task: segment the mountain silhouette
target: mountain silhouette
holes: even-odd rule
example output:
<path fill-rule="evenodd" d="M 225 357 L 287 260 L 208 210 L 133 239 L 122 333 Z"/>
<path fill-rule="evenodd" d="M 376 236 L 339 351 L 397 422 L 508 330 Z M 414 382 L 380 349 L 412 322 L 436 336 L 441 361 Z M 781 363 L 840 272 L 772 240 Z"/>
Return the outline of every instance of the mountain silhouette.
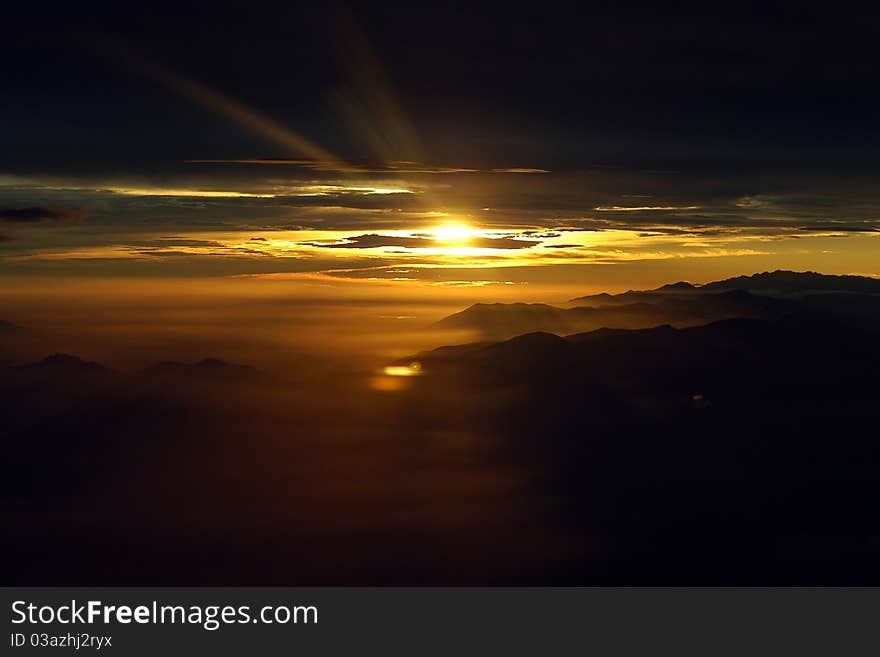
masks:
<path fill-rule="evenodd" d="M 55 373 L 82 374 L 101 374 L 110 372 L 110 369 L 94 361 L 86 361 L 78 357 L 72 355 L 60 353 L 56 353 L 47 357 L 40 361 L 19 366 L 19 370 L 32 371 L 39 371 Z"/>
<path fill-rule="evenodd" d="M 151 366 L 142 371 L 140 375 L 147 378 L 182 378 L 209 379 L 217 381 L 244 382 L 256 380 L 263 375 L 252 366 L 228 363 L 217 358 L 207 358 L 194 363 L 185 363 L 173 361 L 164 361 Z"/>
<path fill-rule="evenodd" d="M 740 290 L 768 295 L 787 296 L 803 296 L 819 292 L 836 292 L 870 294 L 880 294 L 880 279 L 853 275 L 831 275 L 812 272 L 798 272 L 783 270 L 740 276 L 713 282 L 698 286 L 685 282 L 664 285 L 653 290 L 639 291 L 632 290 L 618 295 L 598 294 L 572 299 L 572 303 L 582 303 L 597 304 L 614 303 L 618 304 L 662 298 L 665 293 L 713 293 L 723 291 Z"/>
<path fill-rule="evenodd" d="M 815 292 L 842 292 L 872 294 L 880 294 L 880 279 L 853 275 L 831 275 L 812 272 L 798 272 L 781 270 L 770 272 L 757 273 L 750 276 L 741 276 L 709 283 L 698 288 L 705 291 L 726 290 L 746 290 L 770 294 L 791 295 L 803 295 Z"/>
<path fill-rule="evenodd" d="M 696 286 L 688 282 L 682 281 L 670 284 L 666 284 L 657 289 L 658 291 L 675 292 L 692 291 L 696 289 Z"/>
<path fill-rule="evenodd" d="M 810 272 L 803 273 L 779 271 L 729 279 L 697 287 L 686 282 L 673 283 L 648 291 L 630 291 L 615 295 L 604 293 L 572 299 L 573 308 L 561 308 L 543 304 L 511 303 L 477 304 L 440 320 L 434 327 L 442 329 L 470 330 L 485 339 L 498 340 L 529 332 L 540 331 L 564 334 L 606 327 L 628 329 L 643 328 L 663 324 L 685 327 L 736 317 L 774 319 L 793 313 L 815 310 L 844 315 L 855 315 L 880 321 L 880 280 L 855 276 L 827 276 Z"/>
<path fill-rule="evenodd" d="M 462 311 L 444 318 L 435 324 L 436 329 L 467 329 L 476 330 L 485 336 L 495 338 L 502 336 L 512 336 L 528 332 L 565 329 L 570 329 L 576 324 L 576 320 L 569 310 L 558 308 L 545 304 L 513 303 L 509 304 L 497 303 L 491 304 L 477 303 Z"/>
<path fill-rule="evenodd" d="M 626 302 L 605 303 L 599 306 L 579 306 L 572 308 L 558 308 L 542 304 L 476 304 L 437 323 L 435 328 L 472 330 L 485 339 L 501 339 L 528 332 L 540 331 L 564 334 L 606 327 L 632 329 L 664 324 L 680 326 L 697 325 L 720 319 L 737 317 L 774 318 L 796 311 L 799 307 L 793 301 L 757 295 L 741 290 L 733 290 L 710 294 L 665 294 L 653 293 L 649 301 L 633 301 L 634 295 L 628 296 Z"/>
<path fill-rule="evenodd" d="M 94 389 L 114 382 L 120 377 L 119 373 L 96 362 L 84 360 L 68 354 L 57 353 L 35 362 L 6 368 L 4 372 L 0 372 L 0 385 L 10 388 L 25 390 L 30 387 L 53 390 L 66 397 L 77 397 L 88 393 Z"/>
<path fill-rule="evenodd" d="M 0 408 L 5 420 L 5 428 L 10 434 L 42 421 L 47 427 L 61 421 L 69 429 L 78 424 L 82 415 L 105 415 L 109 412 L 127 414 L 128 418 L 118 417 L 113 422 L 129 422 L 144 412 L 169 412 L 168 403 L 176 408 L 196 398 L 207 400 L 228 394 L 231 387 L 244 388 L 264 380 L 263 374 L 250 366 L 230 364 L 217 359 L 207 359 L 191 364 L 167 362 L 157 364 L 135 373 L 118 372 L 99 363 L 85 360 L 69 354 L 57 353 L 35 362 L 0 368 Z"/>
<path fill-rule="evenodd" d="M 607 381 L 626 378 L 632 386 L 641 386 L 654 379 L 662 378 L 664 395 L 680 385 L 682 393 L 709 384 L 730 389 L 734 381 L 746 380 L 760 370 L 766 370 L 763 382 L 750 382 L 749 388 L 779 380 L 781 385 L 803 386 L 811 381 L 823 388 L 827 386 L 826 378 L 833 374 L 835 386 L 845 377 L 856 377 L 860 386 L 869 384 L 869 373 L 880 351 L 875 342 L 879 331 L 872 325 L 861 327 L 831 315 L 802 311 L 771 320 L 735 318 L 692 327 L 678 328 L 668 325 L 635 330 L 604 328 L 562 337 L 546 333 L 531 333 L 495 343 L 482 343 L 446 347 L 417 354 L 401 361 L 418 360 L 428 374 L 435 363 L 445 369 L 452 367 L 497 367 L 505 363 L 555 363 L 559 380 L 586 374 Z M 522 375 L 527 378 L 530 372 L 526 369 Z"/>

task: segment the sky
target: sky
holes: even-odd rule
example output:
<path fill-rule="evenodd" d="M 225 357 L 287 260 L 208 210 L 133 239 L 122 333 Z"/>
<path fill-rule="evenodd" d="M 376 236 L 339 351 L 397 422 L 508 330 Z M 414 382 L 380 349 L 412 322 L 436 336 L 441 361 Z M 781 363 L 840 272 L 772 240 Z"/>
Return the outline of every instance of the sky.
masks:
<path fill-rule="evenodd" d="M 52 9 L 19 7 L 0 46 L 4 85 L 0 108 L 0 271 L 6 296 L 42 290 L 101 289 L 101 280 L 199 281 L 260 296 L 260 286 L 292 285 L 308 296 L 425 296 L 459 299 L 560 300 L 593 291 L 647 287 L 683 279 L 698 282 L 777 268 L 880 276 L 880 205 L 877 107 L 880 85 L 873 52 L 880 29 L 878 15 L 740 5 L 663 8 L 619 3 L 547 4 L 522 8 L 467 4 L 197 5 L 161 3 L 147 7 L 80 5 Z"/>

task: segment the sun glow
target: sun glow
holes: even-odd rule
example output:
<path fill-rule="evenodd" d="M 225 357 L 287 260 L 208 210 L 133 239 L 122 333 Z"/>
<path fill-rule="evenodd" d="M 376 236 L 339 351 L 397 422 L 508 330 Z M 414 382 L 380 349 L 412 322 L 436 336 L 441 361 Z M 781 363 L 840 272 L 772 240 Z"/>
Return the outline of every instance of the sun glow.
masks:
<path fill-rule="evenodd" d="M 441 224 L 433 228 L 429 231 L 433 238 L 436 242 L 463 244 L 471 239 L 480 235 L 479 231 L 468 225 L 457 223 Z"/>
<path fill-rule="evenodd" d="M 383 371 L 386 376 L 409 377 L 422 375 L 423 373 L 420 362 L 413 362 L 408 365 L 400 366 L 386 366 Z"/>

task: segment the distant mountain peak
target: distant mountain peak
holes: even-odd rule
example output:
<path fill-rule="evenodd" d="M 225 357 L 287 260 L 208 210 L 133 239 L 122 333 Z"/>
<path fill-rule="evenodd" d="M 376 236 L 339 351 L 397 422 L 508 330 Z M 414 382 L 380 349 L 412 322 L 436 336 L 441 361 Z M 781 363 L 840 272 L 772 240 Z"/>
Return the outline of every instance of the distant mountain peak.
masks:
<path fill-rule="evenodd" d="M 87 362 L 74 355 L 63 353 L 56 353 L 44 358 L 40 363 L 51 364 L 84 364 Z"/>
<path fill-rule="evenodd" d="M 788 270 L 775 270 L 740 276 L 708 283 L 699 289 L 709 291 L 741 289 L 768 294 L 772 293 L 792 295 L 826 292 L 846 292 L 880 294 L 880 278 L 852 275 L 823 274 L 812 271 L 797 272 Z"/>
<path fill-rule="evenodd" d="M 682 292 L 705 293 L 714 293 L 738 290 L 756 293 L 787 295 L 799 295 L 821 292 L 852 292 L 874 294 L 880 294 L 880 279 L 864 276 L 823 274 L 812 271 L 799 272 L 788 270 L 775 270 L 733 277 L 698 285 L 683 281 L 663 285 L 653 290 L 629 290 L 623 293 L 613 295 L 606 293 L 583 296 L 572 299 L 570 303 L 593 304 L 605 305 L 661 297 L 665 294 Z"/>
<path fill-rule="evenodd" d="M 635 329 L 667 324 L 681 328 L 734 317 L 777 318 L 799 311 L 816 310 L 843 316 L 875 317 L 880 322 L 880 278 L 849 275 L 835 275 L 777 270 L 732 278 L 701 285 L 683 281 L 667 284 L 652 290 L 631 290 L 618 294 L 601 293 L 572 299 L 569 306 L 562 308 L 538 303 L 478 304 L 440 320 L 435 327 L 471 330 L 487 340 L 499 340 L 538 331 L 567 335 L 585 332 L 598 328 Z"/>
<path fill-rule="evenodd" d="M 482 303 L 474 304 L 461 311 L 445 317 L 436 323 L 435 327 L 443 329 L 464 329 L 480 328 L 484 333 L 500 336 L 506 334 L 514 334 L 532 331 L 541 331 L 555 326 L 565 311 L 546 304 L 518 302 L 520 303 Z M 526 330 L 509 330 L 508 323 L 517 328 L 526 327 Z M 499 321 L 506 326 L 498 327 Z"/>
<path fill-rule="evenodd" d="M 62 369 L 70 371 L 78 370 L 81 371 L 109 371 L 109 369 L 99 363 L 92 361 L 86 361 L 74 355 L 63 353 L 55 353 L 37 362 L 32 363 L 22 366 L 28 368 L 45 368 Z"/>
<path fill-rule="evenodd" d="M 657 287 L 657 291 L 689 291 L 697 289 L 697 287 L 690 283 L 685 281 L 680 281 L 678 282 L 664 285 L 658 288 Z"/>
<path fill-rule="evenodd" d="M 501 308 L 538 309 L 553 307 L 544 303 L 512 302 L 511 303 L 495 302 L 491 303 L 479 302 L 470 306 L 463 311 L 462 312 L 474 310 L 489 310 Z"/>
<path fill-rule="evenodd" d="M 114 372 L 111 369 L 93 361 L 84 360 L 78 356 L 74 356 L 70 354 L 57 353 L 49 356 L 39 361 L 18 366 L 23 370 L 49 372 L 55 372 L 59 374 L 110 374 Z"/>

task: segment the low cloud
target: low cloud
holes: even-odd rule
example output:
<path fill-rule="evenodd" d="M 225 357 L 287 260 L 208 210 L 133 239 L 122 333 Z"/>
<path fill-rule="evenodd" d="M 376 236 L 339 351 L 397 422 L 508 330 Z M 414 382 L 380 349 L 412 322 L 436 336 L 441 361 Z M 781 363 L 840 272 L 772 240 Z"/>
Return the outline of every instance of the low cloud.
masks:
<path fill-rule="evenodd" d="M 46 222 L 61 223 L 80 223 L 87 218 L 90 212 L 84 209 L 68 209 L 61 207 L 52 207 L 32 206 L 23 208 L 0 208 L 0 221 L 8 223 L 21 223 L 19 224 Z"/>
<path fill-rule="evenodd" d="M 844 224 L 833 222 L 827 222 L 825 223 L 819 223 L 800 226 L 799 230 L 811 232 L 837 232 L 860 233 L 875 233 L 880 232 L 880 227 L 876 226 L 876 222 L 848 223 Z"/>
<path fill-rule="evenodd" d="M 304 243 L 304 245 L 317 247 L 330 248 L 343 248 L 360 249 L 388 247 L 425 248 L 431 245 L 430 241 L 424 238 L 418 237 L 384 235 L 378 234 L 364 234 L 336 242 L 310 242 Z"/>
<path fill-rule="evenodd" d="M 375 234 L 365 234 L 347 238 L 343 241 L 333 242 L 307 242 L 302 245 L 315 247 L 330 248 L 364 249 L 386 247 L 419 248 L 423 249 L 440 248 L 445 248 L 451 245 L 429 237 L 411 236 L 398 236 Z M 537 245 L 540 241 L 516 239 L 505 237 L 494 238 L 488 237 L 473 237 L 462 243 L 453 245 L 471 248 L 498 249 L 520 249 L 527 248 Z"/>

